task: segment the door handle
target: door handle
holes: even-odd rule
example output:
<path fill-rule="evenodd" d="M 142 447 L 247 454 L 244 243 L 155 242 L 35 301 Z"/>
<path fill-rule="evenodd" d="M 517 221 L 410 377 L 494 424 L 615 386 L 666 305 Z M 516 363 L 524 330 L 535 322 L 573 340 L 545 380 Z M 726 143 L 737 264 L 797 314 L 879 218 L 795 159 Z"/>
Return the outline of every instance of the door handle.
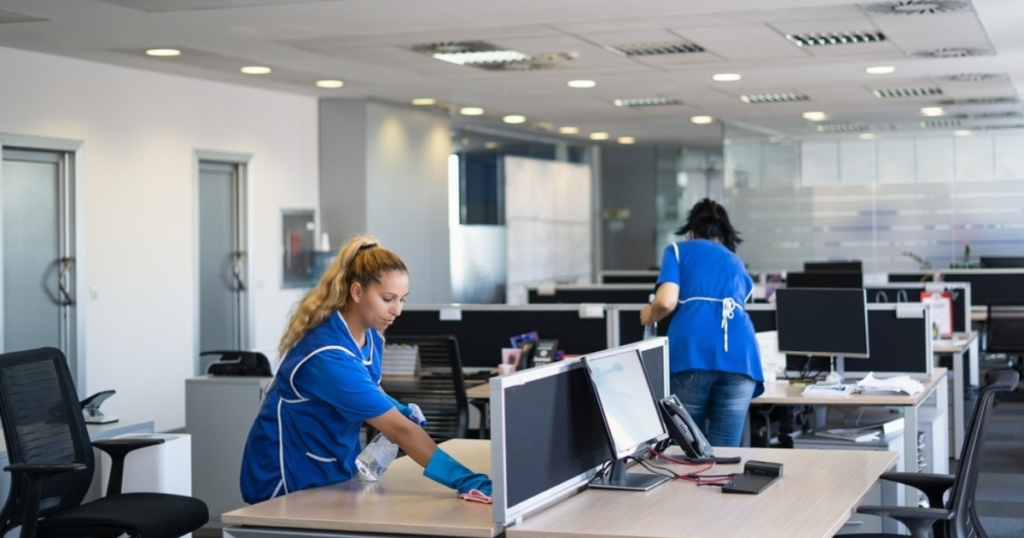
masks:
<path fill-rule="evenodd" d="M 242 292 L 246 291 L 246 285 L 242 278 L 242 266 L 245 255 L 245 251 L 238 251 L 233 253 L 235 258 L 233 266 L 233 274 L 235 285 L 232 291 Z"/>
<path fill-rule="evenodd" d="M 61 297 L 55 302 L 60 306 L 72 306 L 75 304 L 73 299 L 70 295 L 65 285 L 65 278 L 74 262 L 74 257 L 62 257 L 59 261 L 62 265 L 58 278 L 58 287 Z"/>

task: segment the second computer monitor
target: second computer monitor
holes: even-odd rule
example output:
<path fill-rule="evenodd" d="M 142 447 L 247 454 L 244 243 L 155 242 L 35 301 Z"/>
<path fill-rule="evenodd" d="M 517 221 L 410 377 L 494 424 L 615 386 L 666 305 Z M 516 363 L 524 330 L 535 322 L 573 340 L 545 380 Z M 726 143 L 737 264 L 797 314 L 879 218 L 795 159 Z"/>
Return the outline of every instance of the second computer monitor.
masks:
<path fill-rule="evenodd" d="M 864 289 L 780 289 L 776 291 L 776 310 L 779 351 L 786 354 L 831 356 L 853 358 L 867 358 L 869 354 L 866 306 L 866 295 Z"/>

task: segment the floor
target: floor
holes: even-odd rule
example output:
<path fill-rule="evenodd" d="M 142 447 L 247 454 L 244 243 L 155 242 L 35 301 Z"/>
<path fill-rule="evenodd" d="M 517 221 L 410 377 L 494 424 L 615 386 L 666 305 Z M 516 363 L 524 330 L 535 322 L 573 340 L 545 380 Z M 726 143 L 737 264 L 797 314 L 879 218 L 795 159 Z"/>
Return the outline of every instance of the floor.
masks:
<path fill-rule="evenodd" d="M 977 511 L 982 520 L 982 526 L 990 538 L 1024 538 L 1024 400 L 1019 389 L 1012 401 L 998 401 L 989 425 L 976 498 Z"/>

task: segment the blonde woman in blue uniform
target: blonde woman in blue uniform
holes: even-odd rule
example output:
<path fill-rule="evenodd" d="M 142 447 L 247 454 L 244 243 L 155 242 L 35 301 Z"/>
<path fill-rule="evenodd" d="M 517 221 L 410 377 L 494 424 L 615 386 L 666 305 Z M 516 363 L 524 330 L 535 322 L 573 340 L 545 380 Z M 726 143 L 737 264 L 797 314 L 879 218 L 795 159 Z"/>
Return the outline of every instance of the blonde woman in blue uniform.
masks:
<path fill-rule="evenodd" d="M 753 292 L 753 281 L 735 251 L 741 240 L 730 222 L 725 208 L 707 198 L 693 206 L 684 225 L 676 233 L 689 236 L 688 240 L 670 244 L 664 251 L 654 301 L 641 310 L 641 323 L 646 326 L 659 321 L 675 312 L 668 329 L 671 389 L 706 436 L 711 446 L 739 446 L 750 400 L 763 391 L 763 378 L 759 351 L 752 322 L 743 307 Z"/>
<path fill-rule="evenodd" d="M 439 448 L 412 417 L 412 410 L 385 394 L 380 387 L 383 333 L 401 313 L 409 288 L 408 270 L 402 259 L 369 236 L 358 237 L 346 244 L 319 282 L 297 306 L 278 348 L 283 358 L 251 429 L 244 452 L 241 474 L 241 488 L 244 501 L 254 503 L 308 488 L 349 480 L 358 474 L 355 461 L 361 450 L 359 435 L 363 421 L 380 431 L 425 469 L 423 475 L 463 494 L 475 489 L 490 496 L 492 483 L 486 475 L 471 472 Z"/>

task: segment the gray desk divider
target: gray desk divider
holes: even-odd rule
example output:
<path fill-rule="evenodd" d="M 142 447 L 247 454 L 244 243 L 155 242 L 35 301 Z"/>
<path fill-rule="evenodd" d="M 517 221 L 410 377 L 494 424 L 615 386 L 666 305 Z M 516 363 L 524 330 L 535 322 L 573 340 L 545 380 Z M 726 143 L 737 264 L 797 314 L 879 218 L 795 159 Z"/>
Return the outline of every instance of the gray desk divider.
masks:
<path fill-rule="evenodd" d="M 612 458 L 601 413 L 594 398 L 586 371 L 577 357 L 529 369 L 504 376 L 490 378 L 493 503 L 493 521 L 506 526 L 519 522 L 526 516 L 567 498 L 584 488 L 603 464 Z M 652 385 L 660 384 L 662 390 L 668 391 L 668 365 L 667 340 L 662 337 L 617 348 L 640 350 Z"/>
<path fill-rule="evenodd" d="M 654 285 L 659 274 L 658 270 L 606 270 L 600 272 L 598 276 L 599 283 L 604 285 L 633 284 L 639 284 Z"/>
<path fill-rule="evenodd" d="M 1024 269 L 948 269 L 926 272 L 904 273 L 888 273 L 887 278 L 890 283 L 901 282 L 915 282 L 936 280 L 936 275 L 942 274 L 941 280 L 947 283 L 954 282 L 967 282 L 971 284 L 971 297 L 974 305 L 1024 305 Z"/>
<path fill-rule="evenodd" d="M 868 303 L 893 303 L 920 302 L 920 291 L 949 291 L 953 304 L 953 331 L 961 333 L 970 332 L 972 299 L 971 283 L 967 282 L 902 282 L 898 283 L 878 284 L 865 286 Z"/>
<path fill-rule="evenodd" d="M 385 332 L 385 338 L 390 335 L 454 335 L 458 342 L 463 367 L 484 367 L 495 368 L 501 361 L 501 349 L 511 347 L 510 337 L 536 330 L 542 339 L 559 339 L 559 348 L 569 354 L 585 354 L 605 349 L 614 345 L 610 329 L 612 322 L 608 307 L 604 305 L 591 305 L 599 311 L 599 317 L 581 317 L 581 304 L 511 305 L 445 304 L 441 305 L 407 305 L 391 327 Z"/>
<path fill-rule="evenodd" d="M 649 284 L 617 284 L 613 285 L 599 284 L 527 286 L 528 304 L 546 304 L 559 303 L 572 304 L 587 303 L 610 304 L 624 304 L 645 303 L 649 302 L 649 297 L 655 290 L 653 281 Z"/>

